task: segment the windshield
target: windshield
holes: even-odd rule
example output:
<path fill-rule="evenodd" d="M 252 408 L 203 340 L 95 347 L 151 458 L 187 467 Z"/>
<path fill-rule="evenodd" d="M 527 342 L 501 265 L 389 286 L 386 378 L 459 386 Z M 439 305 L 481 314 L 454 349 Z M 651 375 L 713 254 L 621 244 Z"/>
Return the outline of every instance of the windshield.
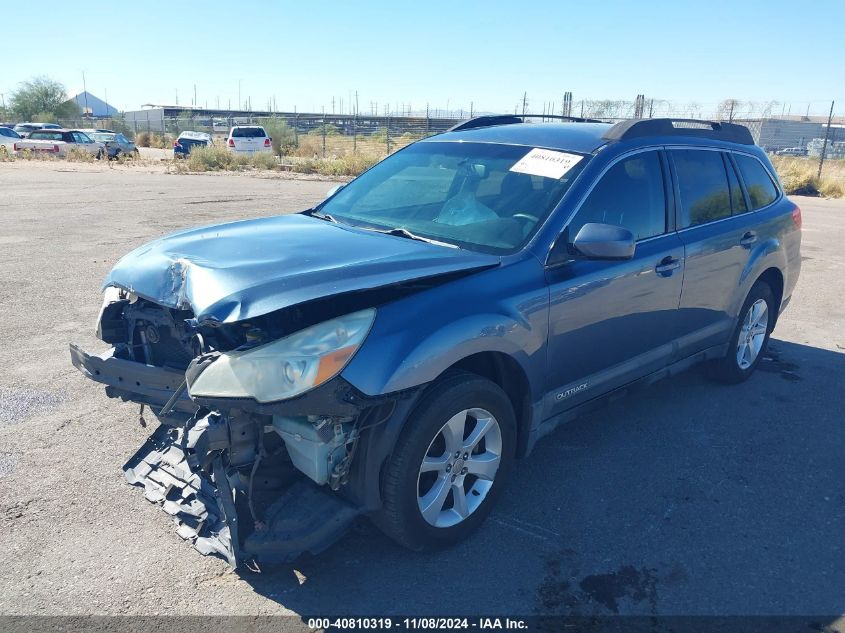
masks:
<path fill-rule="evenodd" d="M 419 236 L 474 250 L 499 254 L 515 251 L 527 241 L 555 206 L 583 168 L 587 158 L 577 154 L 519 146 L 481 143 L 421 142 L 412 145 L 386 159 L 350 183 L 319 207 L 319 211 L 341 222 L 378 230 L 403 229 Z M 550 168 L 548 162 L 563 161 Z"/>
<path fill-rule="evenodd" d="M 101 142 L 110 142 L 115 140 L 115 134 L 103 133 L 94 133 L 90 135 L 95 140 Z"/>

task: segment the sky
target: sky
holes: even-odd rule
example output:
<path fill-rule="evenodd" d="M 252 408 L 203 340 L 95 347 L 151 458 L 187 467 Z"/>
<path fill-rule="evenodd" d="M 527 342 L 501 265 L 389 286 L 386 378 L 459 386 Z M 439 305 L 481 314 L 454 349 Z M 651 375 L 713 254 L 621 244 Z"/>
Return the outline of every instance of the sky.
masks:
<path fill-rule="evenodd" d="M 337 0 L 192 2 L 148 0 L 79 5 L 63 1 L 41 0 L 37 12 L 50 16 L 48 25 L 25 19 L 0 37 L 0 93 L 6 101 L 23 80 L 42 74 L 62 82 L 73 94 L 85 87 L 121 110 L 139 109 L 145 103 L 191 105 L 211 107 L 236 107 L 239 98 L 260 110 L 273 103 L 279 111 L 321 112 L 348 111 L 357 90 L 359 111 L 384 110 L 431 110 L 513 112 L 527 93 L 528 111 L 539 112 L 551 101 L 558 111 L 564 91 L 571 91 L 576 104 L 582 99 L 634 99 L 637 94 L 674 104 L 699 103 L 705 111 L 728 97 L 748 102 L 778 101 L 777 111 L 827 113 L 831 100 L 838 100 L 837 113 L 845 111 L 845 72 L 842 31 L 845 20 L 844 0 L 663 2 L 533 0 L 529 2 L 457 0 L 352 2 Z M 47 36 L 52 24 L 60 28 L 55 38 Z"/>

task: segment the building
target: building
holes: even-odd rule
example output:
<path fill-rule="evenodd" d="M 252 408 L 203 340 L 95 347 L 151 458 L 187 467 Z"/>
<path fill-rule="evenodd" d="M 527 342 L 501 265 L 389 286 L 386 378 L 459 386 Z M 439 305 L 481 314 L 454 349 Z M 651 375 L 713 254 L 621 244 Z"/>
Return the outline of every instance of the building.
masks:
<path fill-rule="evenodd" d="M 799 147 L 805 148 L 812 139 L 822 135 L 824 126 L 817 122 L 767 118 L 769 119 L 745 120 L 737 120 L 733 122 L 746 126 L 751 132 L 755 143 L 767 151 L 775 151 L 787 148 Z"/>
<path fill-rule="evenodd" d="M 84 91 L 69 99 L 78 105 L 81 113 L 85 116 L 89 116 L 97 118 L 107 118 L 115 116 L 119 113 L 118 109 L 114 107 L 87 91 Z"/>

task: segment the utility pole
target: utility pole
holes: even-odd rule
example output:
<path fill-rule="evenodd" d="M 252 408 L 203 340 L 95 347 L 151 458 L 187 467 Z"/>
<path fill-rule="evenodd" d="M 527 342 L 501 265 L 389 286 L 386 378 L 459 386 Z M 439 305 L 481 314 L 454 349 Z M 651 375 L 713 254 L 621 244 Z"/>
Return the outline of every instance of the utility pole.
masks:
<path fill-rule="evenodd" d="M 243 104 L 241 100 L 241 79 L 239 79 L 238 82 L 238 108 L 241 109 L 243 108 Z"/>
<path fill-rule="evenodd" d="M 196 88 L 196 84 L 193 84 L 194 96 L 193 104 L 194 106 L 198 106 L 197 95 Z"/>
<path fill-rule="evenodd" d="M 822 169 L 823 163 L 825 159 L 827 146 L 830 133 L 833 112 L 835 101 L 832 100 L 829 114 L 825 136 L 820 158 L 817 177 L 821 179 Z"/>
<path fill-rule="evenodd" d="M 175 91 L 175 97 L 177 107 L 179 105 L 178 92 L 178 87 Z"/>
<path fill-rule="evenodd" d="M 527 91 L 525 91 L 523 96 L 522 105 L 522 113 L 523 117 L 525 116 L 527 104 Z"/>

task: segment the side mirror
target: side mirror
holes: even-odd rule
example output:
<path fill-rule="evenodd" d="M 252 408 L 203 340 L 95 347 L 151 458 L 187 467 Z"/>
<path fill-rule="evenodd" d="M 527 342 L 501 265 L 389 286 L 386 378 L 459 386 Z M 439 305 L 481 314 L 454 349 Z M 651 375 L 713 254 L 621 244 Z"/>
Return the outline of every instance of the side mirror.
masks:
<path fill-rule="evenodd" d="M 592 259 L 623 260 L 632 258 L 635 252 L 636 244 L 633 234 L 629 230 L 619 226 L 599 223 L 586 223 L 579 231 L 572 242 L 572 246 L 577 252 L 586 257 Z"/>
<path fill-rule="evenodd" d="M 327 199 L 333 196 L 341 190 L 345 185 L 344 184 L 340 184 L 333 187 L 326 193 L 325 199 L 326 198 Z"/>

